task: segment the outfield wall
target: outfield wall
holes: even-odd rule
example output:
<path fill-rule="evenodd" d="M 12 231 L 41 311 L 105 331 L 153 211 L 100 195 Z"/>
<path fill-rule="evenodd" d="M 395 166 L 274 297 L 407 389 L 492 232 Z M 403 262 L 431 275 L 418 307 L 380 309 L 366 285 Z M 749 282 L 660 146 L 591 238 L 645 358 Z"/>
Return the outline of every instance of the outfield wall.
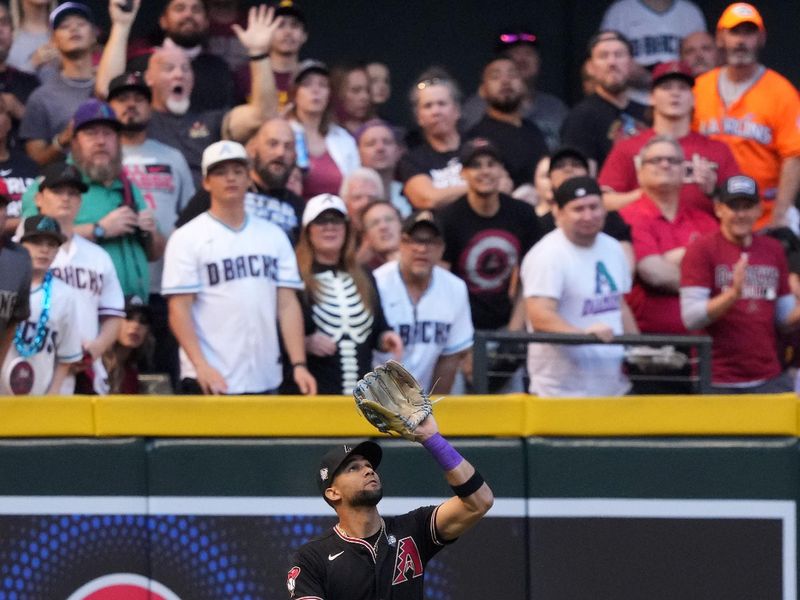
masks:
<path fill-rule="evenodd" d="M 427 598 L 440 600 L 529 599 L 727 598 L 792 599 L 797 597 L 796 507 L 800 492 L 797 398 L 789 394 L 769 397 L 668 397 L 546 401 L 523 395 L 449 398 L 435 406 L 441 429 L 489 480 L 498 500 L 488 518 L 427 566 Z M 277 599 L 287 597 L 284 582 L 292 551 L 334 523 L 331 510 L 318 496 L 313 479 L 320 456 L 330 443 L 372 434 L 346 397 L 299 398 L 76 397 L 47 399 L 0 398 L 0 549 L 0 600 L 87 600 L 153 598 L 192 600 Z M 385 440 L 382 473 L 386 495 L 380 509 L 387 515 L 438 501 L 450 494 L 438 469 L 422 449 L 403 440 Z"/>

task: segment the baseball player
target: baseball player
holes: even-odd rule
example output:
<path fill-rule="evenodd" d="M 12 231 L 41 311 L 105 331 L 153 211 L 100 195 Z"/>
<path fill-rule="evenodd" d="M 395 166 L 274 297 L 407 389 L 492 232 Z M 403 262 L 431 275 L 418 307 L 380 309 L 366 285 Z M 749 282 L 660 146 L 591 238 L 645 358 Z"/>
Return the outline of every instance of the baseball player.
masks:
<path fill-rule="evenodd" d="M 716 41 L 725 56 L 725 64 L 698 77 L 694 88 L 695 96 L 694 127 L 702 133 L 729 145 L 743 173 L 755 179 L 761 194 L 764 211 L 756 227 L 789 225 L 798 232 L 797 213 L 792 205 L 800 189 L 800 98 L 794 86 L 781 75 L 759 63 L 758 55 L 767 38 L 762 17 L 752 5 L 738 2 L 727 6 L 717 24 Z"/>
<path fill-rule="evenodd" d="M 454 449 L 439 432 L 435 419 L 430 415 L 414 430 L 414 439 L 426 448 L 441 467 L 455 495 L 438 506 L 422 507 L 403 515 L 382 518 L 376 507 L 382 497 L 382 482 L 376 470 L 380 463 L 382 454 L 380 446 L 368 440 L 353 446 L 342 444 L 333 448 L 323 456 L 316 478 L 323 498 L 336 512 L 339 522 L 327 533 L 301 547 L 295 556 L 287 577 L 288 596 L 293 600 L 422 600 L 425 566 L 434 555 L 477 523 L 493 505 L 492 491 L 475 468 Z"/>
<path fill-rule="evenodd" d="M 59 393 L 71 364 L 81 359 L 82 351 L 73 291 L 60 280 L 54 277 L 49 269 L 61 244 L 66 240 L 56 221 L 49 217 L 37 215 L 24 221 L 21 243 L 30 254 L 32 265 L 32 276 L 30 292 L 30 317 L 17 325 L 12 345 L 7 354 L 0 370 L 0 395 L 38 395 Z"/>
<path fill-rule="evenodd" d="M 474 334 L 466 285 L 463 280 L 437 265 L 443 256 L 444 244 L 441 230 L 430 211 L 423 211 L 406 219 L 403 226 L 398 260 L 387 263 L 373 271 L 387 322 L 400 336 L 404 345 L 403 363 L 427 391 L 434 385 L 438 393 L 448 393 L 451 388 L 458 366 L 472 343 Z"/>
<path fill-rule="evenodd" d="M 81 196 L 87 189 L 80 172 L 75 166 L 61 163 L 47 166 L 40 180 L 35 202 L 40 214 L 50 217 L 58 222 L 66 241 L 60 247 L 51 267 L 53 275 L 73 289 L 76 304 L 77 324 L 83 347 L 85 361 L 92 363 L 94 376 L 92 382 L 79 371 L 76 379 L 75 370 L 87 366 L 84 362 L 73 366 L 73 372 L 66 379 L 61 393 L 107 393 L 108 389 L 101 357 L 115 342 L 125 314 L 123 293 L 112 261 L 108 253 L 98 245 L 74 233 L 75 219 L 81 205 Z"/>
<path fill-rule="evenodd" d="M 29 301 L 30 295 L 31 267 L 30 257 L 24 249 L 13 243 L 4 241 L 0 236 L 0 363 L 2 363 L 15 334 L 17 323 L 28 318 L 30 313 Z M 7 215 L 7 207 L 11 199 L 4 181 L 0 178 L 0 232 L 5 230 Z"/>
<path fill-rule="evenodd" d="M 222 140 L 207 147 L 202 158 L 203 186 L 211 196 L 211 208 L 174 232 L 167 245 L 161 293 L 169 298 L 169 321 L 180 347 L 181 391 L 185 393 L 228 394 L 267 393 L 277 389 L 282 380 L 277 326 L 279 322 L 284 346 L 291 362 L 294 379 L 303 394 L 316 394 L 316 382 L 306 367 L 302 313 L 295 291 L 303 288 L 292 247 L 285 233 L 277 226 L 263 219 L 252 218 L 245 212 L 244 199 L 249 185 L 248 158 L 243 145 Z"/>

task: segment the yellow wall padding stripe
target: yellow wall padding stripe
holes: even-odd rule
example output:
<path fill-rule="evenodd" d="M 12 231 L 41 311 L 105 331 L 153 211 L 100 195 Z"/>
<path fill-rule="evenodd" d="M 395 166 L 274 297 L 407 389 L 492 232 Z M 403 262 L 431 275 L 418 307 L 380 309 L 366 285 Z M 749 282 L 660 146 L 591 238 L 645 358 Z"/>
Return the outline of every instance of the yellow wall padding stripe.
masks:
<path fill-rule="evenodd" d="M 199 397 L 181 396 L 123 396 L 75 397 L 0 397 L 0 437 L 112 436 L 167 436 L 188 437 L 223 436 L 305 437 L 373 435 L 374 431 L 356 411 L 352 397 L 343 396 L 266 396 Z M 443 433 L 452 436 L 532 436 L 761 435 L 798 435 L 800 424 L 797 395 L 791 394 L 751 396 L 661 396 L 609 398 L 550 399 L 532 397 L 525 394 L 448 397 L 435 405 L 434 411 Z"/>

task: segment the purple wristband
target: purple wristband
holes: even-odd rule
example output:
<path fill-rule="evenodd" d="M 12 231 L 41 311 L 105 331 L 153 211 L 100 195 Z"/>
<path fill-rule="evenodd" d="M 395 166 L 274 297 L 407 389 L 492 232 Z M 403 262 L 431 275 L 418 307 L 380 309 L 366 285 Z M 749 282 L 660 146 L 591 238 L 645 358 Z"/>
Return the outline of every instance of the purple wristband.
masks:
<path fill-rule="evenodd" d="M 464 459 L 450 444 L 441 434 L 437 433 L 421 443 L 430 453 L 444 471 L 449 471 L 457 467 Z"/>

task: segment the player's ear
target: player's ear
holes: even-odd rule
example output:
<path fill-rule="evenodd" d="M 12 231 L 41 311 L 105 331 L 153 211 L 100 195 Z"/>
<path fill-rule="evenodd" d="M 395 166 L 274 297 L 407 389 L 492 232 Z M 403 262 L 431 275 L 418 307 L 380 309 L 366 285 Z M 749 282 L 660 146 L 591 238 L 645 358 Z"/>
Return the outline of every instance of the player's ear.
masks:
<path fill-rule="evenodd" d="M 330 487 L 325 490 L 325 497 L 331 502 L 335 502 L 341 499 L 341 494 L 335 487 Z"/>

